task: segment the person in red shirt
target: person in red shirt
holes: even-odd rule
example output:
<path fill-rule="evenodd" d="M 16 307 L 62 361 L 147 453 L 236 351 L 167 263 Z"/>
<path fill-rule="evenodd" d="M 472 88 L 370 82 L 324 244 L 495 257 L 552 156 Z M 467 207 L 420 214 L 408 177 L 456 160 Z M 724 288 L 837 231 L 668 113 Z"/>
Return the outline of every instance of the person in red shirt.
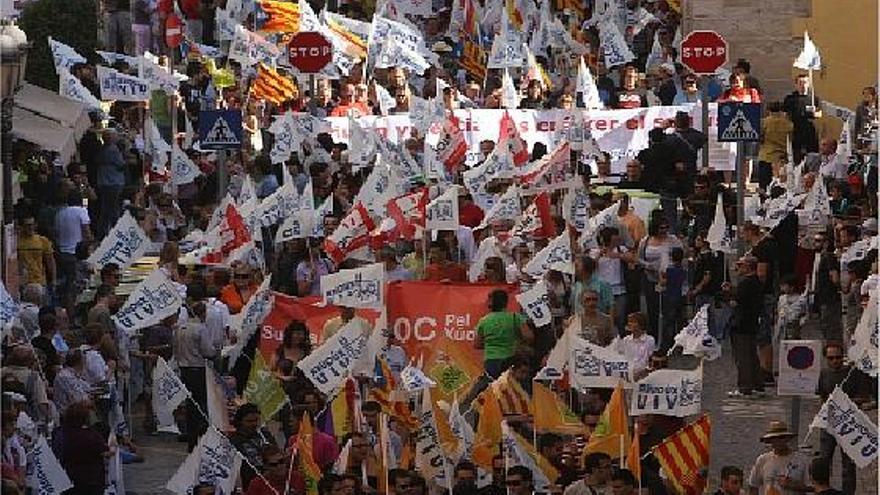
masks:
<path fill-rule="evenodd" d="M 447 255 L 448 251 L 445 245 L 439 241 L 432 244 L 429 252 L 430 264 L 426 267 L 424 280 L 429 281 L 440 281 L 463 282 L 467 282 L 467 271 L 463 265 L 449 261 Z"/>
<path fill-rule="evenodd" d="M 286 477 L 291 470 L 289 468 L 290 457 L 282 452 L 276 445 L 266 445 L 261 452 L 264 469 L 261 476 L 254 477 L 248 485 L 245 495 L 274 495 L 285 493 Z"/>
<path fill-rule="evenodd" d="M 353 111 L 355 117 L 372 114 L 363 101 L 355 101 L 355 85 L 350 83 L 345 83 L 340 85 L 340 100 L 338 105 L 331 112 L 331 117 L 344 117 L 349 114 L 349 110 Z"/>
<path fill-rule="evenodd" d="M 755 103 L 761 103 L 760 95 L 756 89 L 747 87 L 745 74 L 741 73 L 734 73 L 729 77 L 730 89 L 726 90 L 718 100 L 720 102 L 732 102 Z"/>
<path fill-rule="evenodd" d="M 469 193 L 462 187 L 460 187 L 458 196 L 459 198 L 459 225 L 475 228 L 480 225 L 485 215 L 482 209 L 474 203 L 473 199 Z"/>

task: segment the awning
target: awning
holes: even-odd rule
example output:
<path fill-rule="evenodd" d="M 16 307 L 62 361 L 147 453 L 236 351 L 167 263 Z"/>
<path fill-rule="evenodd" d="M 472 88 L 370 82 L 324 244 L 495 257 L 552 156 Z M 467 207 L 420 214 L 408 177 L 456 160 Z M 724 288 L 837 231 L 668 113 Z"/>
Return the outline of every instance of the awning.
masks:
<path fill-rule="evenodd" d="M 76 140 L 74 136 L 74 129 L 62 125 L 57 121 L 45 118 L 17 106 L 13 109 L 12 128 L 12 134 L 17 138 L 34 144 L 47 151 L 58 152 L 61 165 L 67 165 L 76 152 Z"/>
<path fill-rule="evenodd" d="M 15 94 L 12 133 L 15 137 L 35 144 L 46 150 L 59 153 L 62 165 L 68 164 L 76 151 L 76 143 L 91 125 L 87 107 L 83 104 L 42 88 L 27 83 Z"/>

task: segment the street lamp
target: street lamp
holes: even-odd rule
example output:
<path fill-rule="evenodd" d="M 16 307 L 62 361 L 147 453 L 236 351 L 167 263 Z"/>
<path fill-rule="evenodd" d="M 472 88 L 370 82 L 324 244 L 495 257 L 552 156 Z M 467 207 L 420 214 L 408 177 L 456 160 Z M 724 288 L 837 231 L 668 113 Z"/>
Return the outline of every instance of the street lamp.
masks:
<path fill-rule="evenodd" d="M 0 177 L 2 181 L 3 208 L 2 231 L 0 235 L 2 239 L 2 251 L 0 251 L 0 267 L 4 280 L 8 280 L 6 253 L 9 247 L 5 244 L 11 239 L 7 238 L 8 227 L 13 221 L 12 182 L 12 163 L 13 159 L 12 140 L 12 118 L 14 102 L 13 96 L 24 80 L 28 46 L 27 36 L 19 27 L 11 23 L 5 23 L 0 26 L 0 97 L 2 101 L 0 105 L 0 160 L 2 160 L 2 173 Z"/>

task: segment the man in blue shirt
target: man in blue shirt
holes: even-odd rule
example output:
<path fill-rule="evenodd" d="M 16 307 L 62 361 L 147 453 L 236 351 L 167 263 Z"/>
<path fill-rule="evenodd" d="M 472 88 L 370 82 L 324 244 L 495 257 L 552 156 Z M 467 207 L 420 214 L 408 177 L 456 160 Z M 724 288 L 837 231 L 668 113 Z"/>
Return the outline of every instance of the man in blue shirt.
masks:
<path fill-rule="evenodd" d="M 97 224 L 97 238 L 103 238 L 112 229 L 121 214 L 121 196 L 125 181 L 125 160 L 119 145 L 119 137 L 116 129 L 111 128 L 106 130 L 103 135 L 103 144 L 98 153 L 97 160 L 97 177 L 99 208 L 99 216 Z"/>

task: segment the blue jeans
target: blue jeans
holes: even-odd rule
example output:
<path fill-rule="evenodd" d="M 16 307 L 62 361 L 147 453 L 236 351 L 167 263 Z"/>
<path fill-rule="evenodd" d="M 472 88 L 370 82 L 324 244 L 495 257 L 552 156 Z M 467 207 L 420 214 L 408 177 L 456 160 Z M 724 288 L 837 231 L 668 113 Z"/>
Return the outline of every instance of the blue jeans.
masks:
<path fill-rule="evenodd" d="M 510 365 L 510 357 L 505 359 L 487 359 L 484 364 L 486 373 L 487 374 L 494 379 L 497 379 Z"/>

